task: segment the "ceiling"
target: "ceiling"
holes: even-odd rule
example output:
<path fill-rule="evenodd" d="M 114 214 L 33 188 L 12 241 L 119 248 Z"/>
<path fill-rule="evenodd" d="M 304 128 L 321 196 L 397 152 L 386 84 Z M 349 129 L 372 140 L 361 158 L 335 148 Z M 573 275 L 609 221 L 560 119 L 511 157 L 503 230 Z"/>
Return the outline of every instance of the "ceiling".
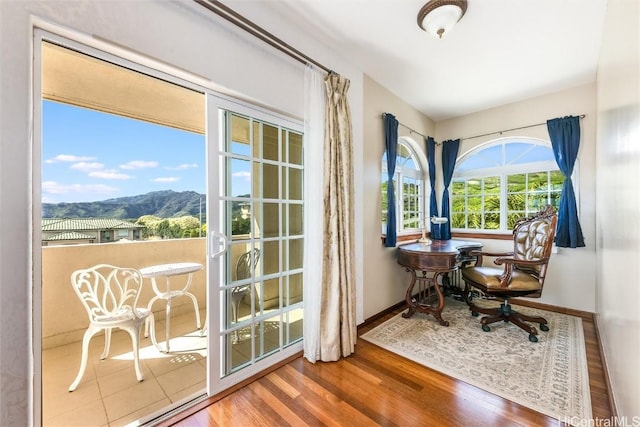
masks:
<path fill-rule="evenodd" d="M 357 65 L 369 76 L 415 108 L 436 121 L 459 116 L 501 105 L 594 82 L 604 21 L 607 0 L 468 0 L 467 12 L 452 31 L 441 39 L 437 39 L 420 29 L 417 23 L 417 13 L 428 0 L 287 0 L 269 2 L 269 6 L 288 18 L 299 22 L 302 27 L 310 29 L 315 37 Z"/>

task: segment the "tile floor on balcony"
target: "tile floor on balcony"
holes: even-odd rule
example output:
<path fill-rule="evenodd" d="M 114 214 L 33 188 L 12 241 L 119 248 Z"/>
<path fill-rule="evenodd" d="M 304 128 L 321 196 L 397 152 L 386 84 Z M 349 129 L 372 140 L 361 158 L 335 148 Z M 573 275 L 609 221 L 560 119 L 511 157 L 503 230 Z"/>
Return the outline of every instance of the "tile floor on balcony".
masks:
<path fill-rule="evenodd" d="M 102 362 L 99 358 L 104 346 L 104 337 L 101 333 L 92 339 L 87 367 L 83 378 L 74 393 L 67 390 L 77 374 L 81 358 L 81 342 L 44 350 L 42 355 L 43 375 L 43 426 L 122 426 L 167 407 L 176 402 L 205 391 L 206 385 L 206 341 L 196 329 L 194 313 L 190 312 L 179 316 L 171 316 L 171 354 L 160 353 L 151 343 L 150 339 L 141 337 L 140 361 L 145 381 L 137 382 L 132 358 L 130 337 L 124 332 L 114 330 L 109 357 Z M 164 320 L 156 321 L 156 333 L 160 346 L 164 347 Z"/>

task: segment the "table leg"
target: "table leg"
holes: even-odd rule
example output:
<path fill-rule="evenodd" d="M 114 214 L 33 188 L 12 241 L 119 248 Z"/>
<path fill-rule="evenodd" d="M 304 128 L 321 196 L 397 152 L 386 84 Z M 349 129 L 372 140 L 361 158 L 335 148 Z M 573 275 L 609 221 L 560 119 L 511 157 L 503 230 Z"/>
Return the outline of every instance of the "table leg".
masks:
<path fill-rule="evenodd" d="M 413 290 L 418 279 L 414 269 L 408 268 L 405 270 L 411 273 L 411 282 L 407 290 L 406 297 L 405 297 L 408 307 L 407 312 L 402 314 L 402 317 L 407 318 L 411 317 L 416 311 L 433 315 L 439 322 L 442 326 L 449 326 L 449 322 L 443 319 L 442 318 L 441 313 L 444 307 L 444 296 L 438 284 L 438 277 L 444 273 L 439 272 L 435 272 L 432 279 L 426 278 L 426 271 L 423 271 L 423 277 L 419 280 L 432 281 L 438 300 L 437 306 L 422 303 L 413 299 Z"/>

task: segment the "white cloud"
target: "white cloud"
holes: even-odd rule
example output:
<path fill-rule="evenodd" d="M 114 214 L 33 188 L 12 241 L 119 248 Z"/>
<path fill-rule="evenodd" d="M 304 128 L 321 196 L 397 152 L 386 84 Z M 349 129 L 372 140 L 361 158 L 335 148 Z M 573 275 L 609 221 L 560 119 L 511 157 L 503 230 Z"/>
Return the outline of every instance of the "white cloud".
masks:
<path fill-rule="evenodd" d="M 231 175 L 235 178 L 243 178 L 248 181 L 249 180 L 251 176 L 250 172 L 246 171 L 242 171 L 234 173 Z"/>
<path fill-rule="evenodd" d="M 181 164 L 177 166 L 170 166 L 165 168 L 165 169 L 170 170 L 185 170 L 195 168 L 197 168 L 199 164 L 193 163 L 190 164 Z"/>
<path fill-rule="evenodd" d="M 134 160 L 136 161 L 131 161 L 125 164 L 120 165 L 120 169 L 130 170 L 150 168 L 154 168 L 158 166 L 158 162 L 156 161 L 152 161 Z"/>
<path fill-rule="evenodd" d="M 133 178 L 132 176 L 120 173 L 115 170 L 102 170 L 98 171 L 93 171 L 88 174 L 90 177 L 114 180 L 127 180 Z"/>
<path fill-rule="evenodd" d="M 85 162 L 95 160 L 95 157 L 81 156 L 72 155 L 64 154 L 60 154 L 52 158 L 45 160 L 45 163 L 49 163 L 68 162 Z"/>
<path fill-rule="evenodd" d="M 177 177 L 160 177 L 151 180 L 152 182 L 161 183 L 167 183 L 179 181 L 179 178 Z"/>
<path fill-rule="evenodd" d="M 82 194 L 111 194 L 120 190 L 116 187 L 100 184 L 96 185 L 78 184 L 74 184 L 68 185 L 60 184 L 54 181 L 46 181 L 42 183 L 42 192 L 49 194 L 67 194 L 71 193 Z"/>
<path fill-rule="evenodd" d="M 78 162 L 70 166 L 71 169 L 74 169 L 79 170 L 84 172 L 88 172 L 98 170 L 100 170 L 104 168 L 104 164 L 97 162 Z"/>

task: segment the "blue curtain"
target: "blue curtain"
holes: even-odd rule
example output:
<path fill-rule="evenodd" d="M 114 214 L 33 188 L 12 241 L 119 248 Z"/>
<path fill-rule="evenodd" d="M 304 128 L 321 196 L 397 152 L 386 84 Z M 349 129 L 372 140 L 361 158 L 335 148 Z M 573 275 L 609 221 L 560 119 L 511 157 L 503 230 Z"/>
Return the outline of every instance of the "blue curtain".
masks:
<path fill-rule="evenodd" d="M 385 247 L 396 247 L 396 221 L 395 198 L 395 189 L 393 183 L 393 178 L 395 171 L 397 152 L 397 135 L 398 121 L 392 114 L 386 113 L 384 117 L 385 137 L 385 143 L 387 155 L 387 173 L 388 177 L 387 182 L 387 228 L 385 242 Z"/>
<path fill-rule="evenodd" d="M 568 116 L 567 117 L 548 120 L 547 125 L 555 158 L 559 168 L 564 176 L 563 186 L 560 201 L 555 241 L 556 246 L 573 248 L 585 246 L 582 232 L 577 213 L 576 200 L 571 178 L 580 143 L 580 129 L 579 116 Z"/>
<path fill-rule="evenodd" d="M 446 217 L 450 220 L 444 224 L 435 227 L 438 231 L 436 239 L 443 240 L 447 240 L 451 239 L 450 213 L 449 198 L 449 193 L 448 188 L 451 182 L 454 170 L 460 142 L 460 139 L 444 141 L 442 148 L 442 161 L 444 188 L 442 199 L 441 208 L 443 217 Z"/>
<path fill-rule="evenodd" d="M 431 137 L 427 137 L 426 141 L 426 149 L 428 165 L 429 171 L 428 170 L 431 189 L 430 200 L 430 205 L 428 216 L 430 217 L 435 216 L 439 216 L 438 212 L 437 203 L 437 199 L 435 185 L 436 170 L 435 167 L 435 140 Z"/>

